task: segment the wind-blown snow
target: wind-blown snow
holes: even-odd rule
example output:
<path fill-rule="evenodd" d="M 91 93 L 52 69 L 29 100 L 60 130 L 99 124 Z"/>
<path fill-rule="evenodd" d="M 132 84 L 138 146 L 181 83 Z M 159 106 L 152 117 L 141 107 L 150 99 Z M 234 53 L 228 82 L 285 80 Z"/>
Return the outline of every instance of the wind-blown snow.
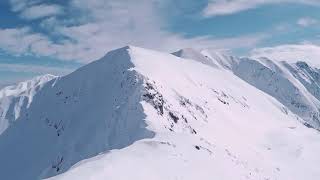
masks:
<path fill-rule="evenodd" d="M 320 158 L 317 154 L 320 150 L 320 136 L 318 131 L 305 125 L 305 121 L 315 126 L 317 121 L 301 116 L 308 112 L 313 112 L 317 98 L 309 94 L 316 94 L 317 76 L 313 69 L 305 67 L 295 75 L 304 76 L 298 79 L 290 73 L 301 66 L 290 65 L 291 70 L 284 64 L 279 65 L 260 61 L 231 57 L 206 51 L 183 50 L 172 55 L 135 47 L 125 47 L 108 53 L 101 59 L 79 69 L 69 75 L 46 82 L 34 96 L 26 114 L 21 114 L 15 122 L 0 137 L 0 175 L 1 179 L 91 179 L 160 179 L 226 179 L 230 180 L 253 179 L 306 179 L 311 180 L 320 178 L 318 167 Z M 298 93 L 296 101 L 307 104 L 309 109 L 298 111 L 295 106 L 281 99 L 285 95 L 275 93 L 275 87 L 284 84 L 282 91 Z M 264 87 L 266 83 L 272 83 L 271 87 Z M 305 84 L 312 84 L 313 90 Z M 268 78 L 278 80 L 269 82 Z"/>

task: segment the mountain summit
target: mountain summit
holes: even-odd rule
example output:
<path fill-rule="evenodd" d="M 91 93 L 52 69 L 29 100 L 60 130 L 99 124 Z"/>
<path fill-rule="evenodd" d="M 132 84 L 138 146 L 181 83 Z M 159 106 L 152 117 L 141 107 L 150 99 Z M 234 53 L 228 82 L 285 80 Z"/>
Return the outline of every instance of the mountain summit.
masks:
<path fill-rule="evenodd" d="M 320 150 L 320 135 L 318 131 L 317 109 L 318 71 L 301 62 L 293 65 L 266 60 L 256 60 L 213 54 L 208 51 L 183 50 L 172 54 L 167 54 L 132 46 L 128 46 L 107 53 L 104 57 L 81 68 L 66 76 L 50 78 L 40 84 L 35 83 L 31 89 L 36 89 L 28 103 L 9 102 L 5 96 L 0 97 L 1 106 L 14 104 L 14 109 L 23 109 L 12 123 L 4 129 L 0 137 L 0 178 L 20 180 L 49 179 L 121 179 L 205 179 L 232 179 L 236 180 L 259 179 L 320 179 L 320 173 L 317 167 L 320 162 L 320 158 L 317 154 Z M 15 111 L 2 111 L 0 126 L 5 121 L 13 121 L 7 118 Z M 15 98 L 21 99 L 26 93 L 17 93 Z"/>

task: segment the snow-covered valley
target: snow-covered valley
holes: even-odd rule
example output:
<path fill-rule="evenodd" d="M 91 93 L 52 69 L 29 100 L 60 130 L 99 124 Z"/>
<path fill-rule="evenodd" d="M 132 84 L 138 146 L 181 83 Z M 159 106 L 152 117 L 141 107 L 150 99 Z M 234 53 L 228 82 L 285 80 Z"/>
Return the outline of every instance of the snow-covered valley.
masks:
<path fill-rule="evenodd" d="M 315 180 L 320 178 L 319 162 L 320 138 L 320 87 L 320 70 L 303 62 L 291 63 L 279 62 L 263 58 L 257 59 L 232 57 L 208 50 L 198 51 L 190 49 L 184 49 L 172 54 L 161 53 L 136 47 L 128 46 L 110 52 L 104 57 L 87 65 L 64 77 L 44 76 L 0 90 L 0 179 L 26 180 L 41 179 L 59 180 L 82 179 L 115 179 L 173 179 L 201 179 L 208 180 L 215 179 L 238 180 L 247 179 L 260 180 Z"/>

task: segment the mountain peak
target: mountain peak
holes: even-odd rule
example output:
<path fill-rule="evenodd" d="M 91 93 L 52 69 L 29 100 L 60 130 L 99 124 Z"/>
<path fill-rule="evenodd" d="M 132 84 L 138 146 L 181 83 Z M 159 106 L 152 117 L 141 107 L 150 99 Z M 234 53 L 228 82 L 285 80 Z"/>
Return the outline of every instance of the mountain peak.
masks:
<path fill-rule="evenodd" d="M 318 168 L 320 157 L 316 155 L 320 150 L 320 137 L 310 124 L 305 124 L 299 115 L 300 110 L 309 113 L 318 122 L 318 114 L 308 108 L 309 102 L 302 98 L 306 92 L 300 90 L 309 89 L 320 99 L 318 81 L 319 73 L 292 70 L 300 78 L 301 86 L 297 86 L 297 80 L 291 81 L 286 71 L 277 71 L 278 66 L 269 68 L 251 59 L 243 60 L 210 51 L 198 51 L 188 48 L 172 54 L 168 54 L 132 46 L 126 46 L 107 53 L 104 57 L 85 66 L 68 75 L 43 83 L 15 96 L 0 99 L 0 160 L 0 179 L 23 179 L 28 180 L 48 178 L 53 179 L 152 179 L 159 180 L 177 177 L 181 179 L 209 179 L 213 177 L 220 179 L 313 179 L 320 176 Z M 136 169 L 149 169 L 138 174 Z M 300 169 L 309 169 L 307 173 Z M 51 79 L 50 75 L 43 78 Z M 31 92 L 31 96 L 24 92 Z"/>

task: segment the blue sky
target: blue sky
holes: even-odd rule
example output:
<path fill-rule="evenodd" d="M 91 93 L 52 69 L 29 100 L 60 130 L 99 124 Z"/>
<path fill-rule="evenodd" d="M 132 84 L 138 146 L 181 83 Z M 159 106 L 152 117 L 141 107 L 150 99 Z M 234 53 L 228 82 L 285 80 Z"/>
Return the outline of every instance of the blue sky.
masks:
<path fill-rule="evenodd" d="M 108 51 L 129 44 L 169 52 L 188 47 L 192 47 L 197 49 L 208 48 L 226 51 L 236 55 L 265 56 L 282 60 L 293 59 L 307 59 L 315 63 L 320 55 L 320 1 L 316 0 L 174 0 L 141 0 L 137 1 L 125 0 L 1 0 L 0 8 L 0 87 L 6 84 L 30 78 L 34 76 L 49 73 L 59 75 L 65 74 L 93 60 L 99 59 Z"/>

